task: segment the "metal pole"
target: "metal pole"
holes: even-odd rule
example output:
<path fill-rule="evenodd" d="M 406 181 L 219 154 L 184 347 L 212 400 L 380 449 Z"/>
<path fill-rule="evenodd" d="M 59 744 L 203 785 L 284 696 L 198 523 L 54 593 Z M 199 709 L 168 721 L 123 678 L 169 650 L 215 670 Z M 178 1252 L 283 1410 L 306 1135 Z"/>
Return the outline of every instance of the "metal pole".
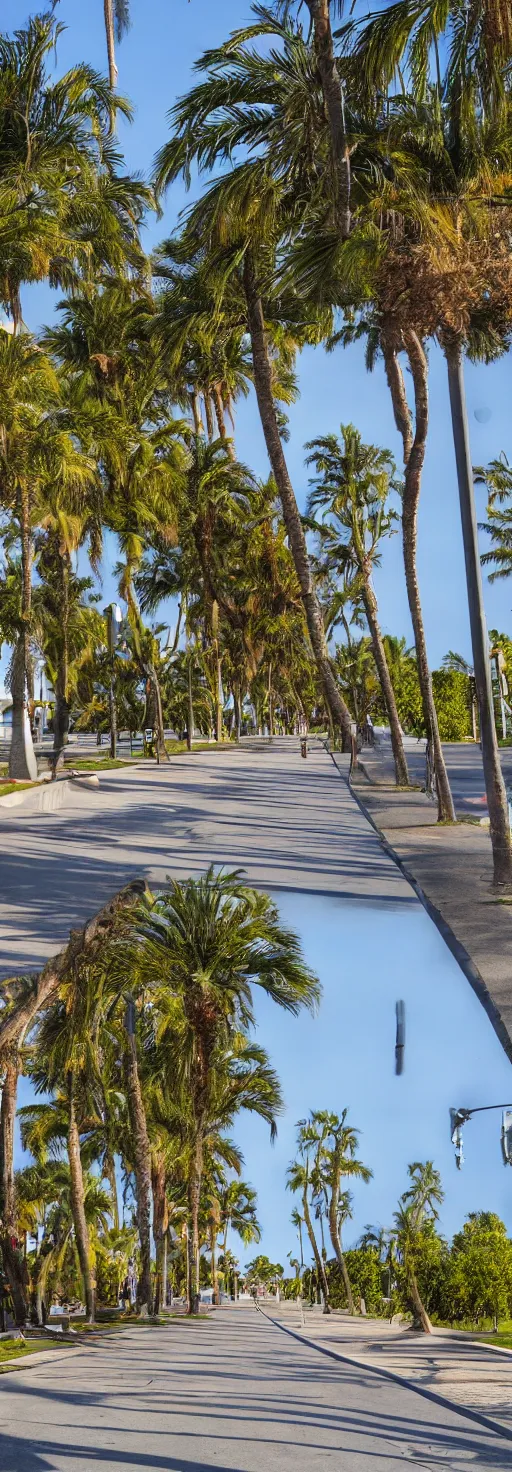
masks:
<path fill-rule="evenodd" d="M 117 750 L 117 722 L 115 698 L 115 679 L 114 666 L 115 656 L 112 656 L 109 705 L 110 703 L 110 754 L 112 759 L 116 760 Z"/>

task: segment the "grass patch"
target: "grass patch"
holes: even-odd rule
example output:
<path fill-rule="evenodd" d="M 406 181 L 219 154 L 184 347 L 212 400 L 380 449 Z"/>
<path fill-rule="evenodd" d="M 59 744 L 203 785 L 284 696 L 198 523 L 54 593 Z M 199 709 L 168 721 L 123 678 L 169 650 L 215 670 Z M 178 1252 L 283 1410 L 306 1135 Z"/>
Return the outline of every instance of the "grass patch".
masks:
<path fill-rule="evenodd" d="M 71 758 L 66 762 L 64 770 L 72 769 L 79 771 L 96 771 L 121 769 L 136 762 L 139 758 L 114 759 L 110 757 L 104 757 L 102 758 L 88 758 L 78 759 L 74 761 Z"/>
<path fill-rule="evenodd" d="M 53 1342 L 49 1345 L 47 1339 L 32 1339 L 24 1343 L 20 1340 L 6 1341 L 0 1341 L 0 1370 L 14 1359 L 35 1353 L 49 1348 L 53 1348 Z"/>
<path fill-rule="evenodd" d="M 191 752 L 188 752 L 186 741 L 166 741 L 166 748 L 168 755 L 193 755 L 198 752 L 212 751 L 233 749 L 235 743 L 227 739 L 219 743 L 206 741 L 202 742 L 194 742 Z"/>
<path fill-rule="evenodd" d="M 512 1349 L 512 1332 L 498 1332 L 485 1337 L 481 1342 L 500 1347 L 510 1349 Z"/>

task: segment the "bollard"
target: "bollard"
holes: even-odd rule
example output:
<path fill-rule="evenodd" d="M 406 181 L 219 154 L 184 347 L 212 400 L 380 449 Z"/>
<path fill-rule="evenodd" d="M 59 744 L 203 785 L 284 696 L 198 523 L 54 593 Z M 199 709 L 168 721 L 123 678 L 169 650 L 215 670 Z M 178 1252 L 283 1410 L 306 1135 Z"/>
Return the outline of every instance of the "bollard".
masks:
<path fill-rule="evenodd" d="M 301 758 L 307 758 L 307 741 L 304 737 L 301 741 Z"/>

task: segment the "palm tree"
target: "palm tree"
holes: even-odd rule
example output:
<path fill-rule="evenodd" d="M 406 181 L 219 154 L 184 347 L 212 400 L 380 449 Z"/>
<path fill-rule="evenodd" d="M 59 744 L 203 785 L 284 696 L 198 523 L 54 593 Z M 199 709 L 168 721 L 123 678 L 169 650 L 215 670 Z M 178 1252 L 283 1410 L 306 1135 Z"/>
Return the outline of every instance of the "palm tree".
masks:
<path fill-rule="evenodd" d="M 0 195 L 2 226 L 0 233 L 0 298 L 10 313 L 16 331 L 22 322 L 21 290 L 23 283 L 51 278 L 53 286 L 75 287 L 80 277 L 90 280 L 99 266 L 120 271 L 127 263 L 140 270 L 143 258 L 137 233 L 144 209 L 152 200 L 147 187 L 119 171 L 119 156 L 112 147 L 111 132 L 117 113 L 129 119 L 132 111 L 124 98 L 115 97 L 105 81 L 90 67 L 82 63 L 50 83 L 46 66 L 62 31 L 53 13 L 33 17 L 13 38 L 3 35 L 0 48 L 0 79 L 4 78 L 4 96 L 0 125 Z"/>
<path fill-rule="evenodd" d="M 56 1109 L 50 1105 L 33 1106 L 28 1116 L 29 1125 L 42 1119 L 50 1121 L 45 1134 L 38 1133 L 26 1126 L 25 1140 L 33 1152 L 39 1142 L 39 1159 L 44 1163 L 49 1140 L 55 1141 L 55 1130 L 60 1133 L 64 1126 L 70 1175 L 70 1191 L 75 1237 L 83 1285 L 87 1322 L 94 1322 L 96 1289 L 93 1260 L 85 1204 L 84 1172 L 81 1149 L 81 1133 L 87 1109 L 87 1081 L 97 1073 L 96 1029 L 92 1024 L 94 1006 L 88 985 L 77 986 L 73 981 L 68 987 L 68 1006 L 63 1002 L 54 1003 L 39 1025 L 37 1041 L 37 1058 L 32 1061 L 31 1072 L 37 1089 L 49 1092 L 62 1086 Z"/>
<path fill-rule="evenodd" d="M 293 1207 L 291 1214 L 291 1222 L 296 1227 L 298 1236 L 300 1252 L 300 1272 L 301 1274 L 304 1266 L 303 1245 L 302 1229 L 304 1222 L 304 1218 L 296 1207 Z"/>
<path fill-rule="evenodd" d="M 272 346 L 272 293 L 267 291 L 267 283 L 272 280 L 274 250 L 279 232 L 274 223 L 279 210 L 274 184 L 266 175 L 258 155 L 209 188 L 207 197 L 191 210 L 187 230 L 190 260 L 194 260 L 199 240 L 206 265 L 202 268 L 210 289 L 209 319 L 242 321 L 251 338 L 253 374 L 257 400 L 267 451 L 278 491 L 305 612 L 309 636 L 327 704 L 336 725 L 342 730 L 346 750 L 351 748 L 350 717 L 334 677 L 328 652 L 322 615 L 313 581 L 304 530 L 284 453 L 280 419 L 276 405 L 276 374 Z M 223 80 L 219 64 L 230 67 L 232 56 L 215 54 L 214 86 L 210 77 L 177 105 L 172 114 L 176 134 L 157 156 L 155 179 L 160 193 L 182 172 L 188 181 L 191 159 L 195 157 L 200 167 L 212 166 L 232 152 L 233 130 L 229 117 L 231 82 L 229 75 Z M 209 144 L 206 153 L 201 146 L 202 122 L 208 134 Z M 222 270 L 215 266 L 223 251 L 226 258 Z"/>
<path fill-rule="evenodd" d="M 427 1333 L 432 1333 L 432 1326 L 420 1295 L 416 1273 L 416 1254 L 421 1234 L 427 1225 L 438 1220 L 437 1207 L 444 1199 L 440 1175 L 430 1160 L 423 1164 L 418 1161 L 409 1165 L 408 1172 L 412 1185 L 401 1197 L 395 1217 L 395 1227 L 398 1245 L 404 1266 L 407 1285 L 415 1317 L 420 1328 Z"/>
<path fill-rule="evenodd" d="M 74 1265 L 76 1254 L 76 1241 L 70 1170 L 66 1162 L 57 1160 L 27 1167 L 16 1174 L 16 1193 L 24 1219 L 30 1218 L 42 1227 L 41 1239 L 36 1225 L 37 1247 L 34 1260 L 30 1265 L 32 1316 L 37 1325 L 42 1325 L 46 1319 L 45 1299 L 52 1282 L 56 1283 L 68 1266 Z M 100 1252 L 106 1256 L 110 1248 L 108 1221 L 111 1205 L 110 1198 L 96 1175 L 86 1171 L 83 1178 L 84 1196 L 84 1210 L 90 1242 L 95 1255 Z"/>
<path fill-rule="evenodd" d="M 276 1003 L 295 1015 L 303 1005 L 313 1009 L 319 996 L 319 982 L 303 960 L 297 937 L 280 925 L 277 909 L 268 897 L 243 886 L 241 872 L 215 874 L 211 867 L 201 879 L 172 883 L 171 890 L 143 908 L 129 938 L 121 943 L 118 963 L 125 975 L 127 968 L 169 1008 L 169 1033 L 171 1053 L 187 1094 L 190 1122 L 189 1204 L 191 1224 L 191 1311 L 198 1306 L 199 1215 L 205 1138 L 214 1116 L 222 1123 L 232 1116 L 233 1107 L 255 1108 L 273 1127 L 280 1102 L 277 1081 L 262 1056 L 244 1042 L 243 1055 L 238 1066 L 232 1039 L 233 1028 L 246 1030 L 252 1023 L 252 985 L 261 986 Z M 251 1102 L 251 1079 L 254 1073 L 254 1095 Z"/>
<path fill-rule="evenodd" d="M 330 1314 L 329 1291 L 329 1286 L 324 1259 L 318 1246 L 311 1215 L 311 1203 L 310 1198 L 314 1185 L 311 1163 L 306 1152 L 303 1141 L 300 1141 L 301 1158 L 292 1161 L 287 1171 L 287 1188 L 293 1192 L 301 1194 L 303 1219 L 305 1224 L 312 1250 L 318 1276 L 318 1281 L 322 1288 L 324 1314 Z"/>
<path fill-rule="evenodd" d="M 103 0 L 104 8 L 104 16 L 109 72 L 109 85 L 113 90 L 117 84 L 118 70 L 115 58 L 115 43 L 121 41 L 123 36 L 130 26 L 129 0 Z"/>
<path fill-rule="evenodd" d="M 235 1180 L 228 1183 L 219 1193 L 219 1215 L 218 1228 L 222 1236 L 222 1251 L 225 1255 L 227 1250 L 228 1234 L 230 1229 L 236 1232 L 246 1246 L 251 1242 L 259 1242 L 261 1235 L 261 1229 L 256 1216 L 257 1192 L 244 1181 Z"/>
<path fill-rule="evenodd" d="M 343 11 L 343 0 L 306 0 L 311 20 L 315 60 L 320 79 L 331 148 L 333 219 L 336 230 L 343 242 L 349 236 L 351 228 L 351 141 L 348 133 L 342 76 L 335 50 L 330 16 L 337 11 L 340 16 Z M 300 0 L 275 0 L 276 12 L 286 17 L 293 8 L 300 8 Z"/>
<path fill-rule="evenodd" d="M 503 183 L 511 158 L 505 80 L 510 34 L 498 25 L 499 44 L 491 67 L 488 48 L 489 30 L 479 24 L 481 9 L 454 42 L 444 74 L 429 91 L 428 70 L 432 35 L 448 18 L 438 12 L 426 47 L 426 29 L 422 29 L 423 63 L 417 68 L 418 39 L 402 4 L 397 5 L 391 37 L 370 22 L 356 48 L 357 61 L 373 88 L 374 107 L 385 76 L 389 90 L 391 58 L 394 72 L 404 59 L 411 62 L 412 96 L 388 97 L 385 123 L 386 138 L 398 140 L 408 159 L 408 170 L 402 172 L 403 193 L 395 189 L 395 208 L 401 213 L 401 233 L 388 235 L 386 260 L 379 272 L 379 303 L 398 335 L 414 332 L 420 343 L 435 335 L 446 358 L 465 559 L 475 679 L 480 715 L 481 744 L 490 824 L 495 884 L 509 886 L 512 882 L 512 854 L 507 802 L 496 735 L 479 555 L 471 457 L 462 360 L 466 351 L 487 361 L 504 350 L 509 334 L 512 286 L 508 249 L 507 198 Z M 500 9 L 491 4 L 484 11 L 498 23 Z M 474 84 L 468 93 L 467 70 L 469 53 Z M 430 5 L 426 11 L 427 21 L 433 18 Z"/>
<path fill-rule="evenodd" d="M 372 578 L 373 570 L 380 562 L 379 544 L 382 538 L 392 533 L 398 515 L 388 505 L 391 491 L 398 490 L 394 461 L 389 452 L 362 443 L 359 433 L 350 425 L 341 427 L 341 441 L 334 433 L 307 443 L 307 463 L 315 467 L 316 473 L 308 504 L 308 514 L 322 511 L 322 521 L 315 524 L 323 554 L 336 573 L 356 572 L 361 582 L 361 595 L 371 635 L 373 651 L 389 721 L 397 784 L 408 785 L 408 772 L 396 702 L 378 618 L 378 611 Z"/>
<path fill-rule="evenodd" d="M 359 1132 L 346 1123 L 348 1110 L 343 1110 L 341 1117 L 329 1111 L 314 1111 L 311 1116 L 310 1132 L 316 1143 L 315 1169 L 318 1173 L 320 1183 L 328 1198 L 329 1228 L 333 1247 L 340 1269 L 346 1293 L 349 1312 L 352 1316 L 356 1311 L 350 1282 L 341 1243 L 341 1222 L 350 1215 L 351 1195 L 341 1190 L 342 1179 L 348 1177 L 362 1180 L 367 1183 L 373 1176 L 373 1171 L 356 1157 Z"/>
<path fill-rule="evenodd" d="M 11 683 L 13 702 L 13 725 L 9 771 L 11 777 L 23 780 L 32 779 L 37 775 L 27 715 L 27 688 L 30 659 L 32 576 L 32 533 L 35 503 L 52 433 L 51 412 L 58 402 L 57 380 L 51 363 L 27 334 L 18 339 L 0 331 L 0 465 L 2 506 L 13 518 L 19 543 L 21 580 L 19 614 L 19 631 L 12 662 Z"/>

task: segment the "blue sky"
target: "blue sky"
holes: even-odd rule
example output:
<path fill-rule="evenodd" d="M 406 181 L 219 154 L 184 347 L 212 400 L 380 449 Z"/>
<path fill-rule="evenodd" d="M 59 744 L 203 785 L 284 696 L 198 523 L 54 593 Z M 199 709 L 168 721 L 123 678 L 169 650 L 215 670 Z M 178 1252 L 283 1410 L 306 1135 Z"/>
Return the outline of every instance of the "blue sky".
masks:
<path fill-rule="evenodd" d="M 458 1172 L 450 1139 L 449 1108 L 512 1101 L 511 1066 L 480 1004 L 420 903 L 399 907 L 280 892 L 275 898 L 284 921 L 300 934 L 307 959 L 322 977 L 323 997 L 317 1017 L 289 1018 L 262 996 L 256 1009 L 262 1042 L 268 1047 L 282 1080 L 286 1106 L 274 1148 L 269 1145 L 267 1128 L 251 1116 L 240 1119 L 235 1134 L 246 1155 L 246 1173 L 258 1190 L 259 1211 L 264 1230 L 262 1250 L 285 1265 L 287 1252 L 296 1252 L 296 1238 L 289 1219 L 294 1199 L 285 1188 L 286 1169 L 295 1152 L 295 1125 L 312 1109 L 349 1110 L 349 1122 L 360 1129 L 360 1158 L 373 1169 L 374 1179 L 367 1185 L 354 1183 L 353 1221 L 344 1228 L 346 1246 L 354 1245 L 367 1222 L 390 1227 L 398 1198 L 406 1186 L 409 1161 L 432 1159 L 441 1173 L 445 1194 L 440 1227 L 449 1238 L 471 1210 L 494 1209 L 512 1230 L 510 1169 L 503 1166 L 500 1145 L 501 1113 L 478 1115 L 464 1128 L 465 1166 Z M 406 1001 L 406 1043 L 403 1075 L 394 1075 L 395 1002 Z M 247 1262 L 255 1249 L 240 1248 L 240 1261 Z"/>
<path fill-rule="evenodd" d="M 118 52 L 120 90 L 130 97 L 135 109 L 134 123 L 120 129 L 128 167 L 147 176 L 157 149 L 167 136 L 166 115 L 175 98 L 189 87 L 193 63 L 202 50 L 223 40 L 230 30 L 250 18 L 249 0 L 144 0 L 131 0 L 133 23 Z M 431 425 L 420 516 L 419 569 L 431 663 L 437 666 L 449 647 L 471 656 L 458 503 L 444 364 L 439 352 L 431 350 Z M 322 349 L 307 349 L 300 362 L 300 400 L 290 411 L 291 439 L 287 453 L 299 503 L 304 504 L 308 481 L 303 461 L 303 445 L 307 439 L 338 428 L 340 422 L 354 422 L 365 439 L 391 447 L 400 462 L 400 446 L 394 425 L 382 367 L 367 375 L 361 345 L 327 356 Z M 505 361 L 490 367 L 467 367 L 467 386 L 474 464 L 484 463 L 504 449 L 511 456 L 509 364 Z M 58 64 L 60 70 L 83 58 L 102 70 L 105 66 L 102 0 L 90 0 L 82 7 L 73 0 L 59 0 L 58 15 L 67 28 L 59 43 Z M 385 546 L 382 568 L 376 579 L 383 629 L 412 639 L 401 561 L 399 536 Z M 267 475 L 268 463 L 253 396 L 238 408 L 236 437 L 239 455 L 263 475 Z M 507 581 L 491 586 L 485 578 L 485 593 L 489 626 L 508 631 L 511 625 L 512 590 Z M 28 324 L 35 329 L 50 318 L 57 296 L 44 287 L 27 293 L 24 305 Z M 163 220 L 149 222 L 147 247 L 167 234 L 187 198 L 180 183 L 171 190 Z M 3 0 L 2 25 L 7 30 L 24 23 L 29 12 L 23 0 Z M 104 568 L 105 599 L 115 592 L 108 568 Z M 474 412 L 485 408 L 492 413 L 486 424 L 479 423 Z M 479 516 L 484 514 L 484 495 L 477 489 Z"/>

